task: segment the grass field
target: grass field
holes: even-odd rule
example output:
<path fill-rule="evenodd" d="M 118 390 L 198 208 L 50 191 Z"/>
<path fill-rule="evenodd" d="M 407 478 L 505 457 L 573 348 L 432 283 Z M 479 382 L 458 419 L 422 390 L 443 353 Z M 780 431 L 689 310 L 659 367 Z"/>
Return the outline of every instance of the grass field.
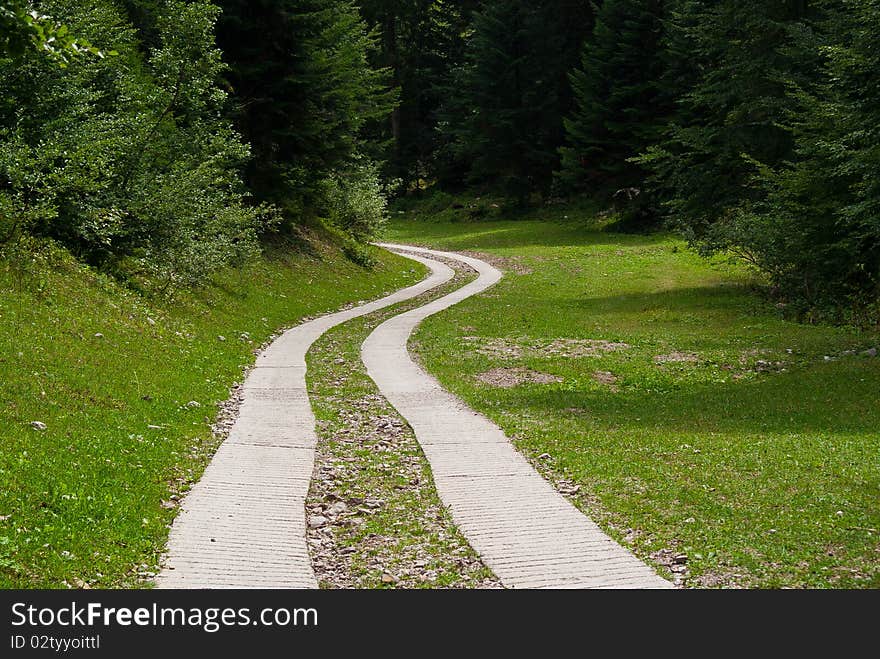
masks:
<path fill-rule="evenodd" d="M 598 231 L 590 220 L 561 222 L 513 221 L 433 221 L 412 210 L 398 216 L 387 236 L 392 241 L 486 254 L 508 273 L 497 287 L 425 322 L 411 343 L 430 371 L 452 390 L 503 427 L 549 479 L 560 482 L 575 502 L 616 538 L 690 587 L 880 587 L 880 358 L 864 352 L 880 346 L 878 333 L 826 326 L 808 326 L 785 321 L 777 308 L 752 292 L 750 273 L 736 265 L 702 260 L 674 237 L 622 235 Z"/>
<path fill-rule="evenodd" d="M 214 285 L 171 303 L 149 302 L 78 264 L 62 252 L 43 252 L 26 263 L 24 273 L 11 268 L 8 260 L 0 264 L 0 587 L 139 587 L 155 570 L 179 496 L 198 477 L 217 444 L 210 431 L 220 403 L 254 358 L 254 351 L 278 330 L 307 316 L 336 309 L 346 303 L 377 297 L 421 278 L 423 270 L 408 260 L 375 251 L 380 264 L 370 272 L 346 260 L 338 250 L 315 240 L 312 253 L 267 257 L 243 270 L 225 273 Z M 45 430 L 34 429 L 32 422 L 45 423 Z"/>

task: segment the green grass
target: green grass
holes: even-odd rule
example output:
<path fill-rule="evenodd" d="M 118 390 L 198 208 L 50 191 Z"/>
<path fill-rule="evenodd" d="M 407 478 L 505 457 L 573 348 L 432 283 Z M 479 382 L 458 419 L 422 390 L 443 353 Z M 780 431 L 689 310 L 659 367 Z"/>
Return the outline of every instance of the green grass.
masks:
<path fill-rule="evenodd" d="M 76 263 L 65 253 L 49 249 L 28 260 L 23 274 L 4 259 L 0 265 L 0 587 L 139 587 L 154 572 L 174 514 L 174 500 L 198 477 L 217 444 L 210 427 L 231 386 L 254 359 L 254 351 L 278 330 L 307 316 L 334 310 L 345 303 L 377 297 L 421 278 L 423 270 L 410 261 L 376 250 L 377 267 L 369 272 L 346 260 L 338 250 L 315 240 L 312 252 L 269 256 L 241 271 L 227 272 L 204 290 L 182 296 L 174 303 L 149 302 Z M 47 424 L 43 433 L 30 427 L 33 420 Z"/>
<path fill-rule="evenodd" d="M 569 479 L 581 488 L 574 500 L 609 532 L 648 560 L 662 563 L 671 552 L 688 555 L 684 583 L 694 586 L 803 587 L 880 587 L 880 358 L 864 356 L 862 350 L 880 345 L 877 332 L 786 322 L 776 308 L 752 293 L 750 273 L 742 267 L 700 259 L 674 237 L 620 235 L 597 231 L 588 216 L 556 223 L 530 221 L 430 222 L 411 208 L 394 221 L 388 239 L 454 250 L 474 250 L 500 257 L 509 272 L 498 286 L 424 322 L 413 341 L 427 367 L 447 386 L 498 423 L 552 480 Z M 481 383 L 475 376 L 498 367 L 522 367 L 557 376 L 562 382 L 498 388 Z M 554 355 L 552 341 L 563 338 L 627 343 L 627 348 L 578 357 Z M 674 354 L 691 361 L 657 362 L 656 357 Z"/>

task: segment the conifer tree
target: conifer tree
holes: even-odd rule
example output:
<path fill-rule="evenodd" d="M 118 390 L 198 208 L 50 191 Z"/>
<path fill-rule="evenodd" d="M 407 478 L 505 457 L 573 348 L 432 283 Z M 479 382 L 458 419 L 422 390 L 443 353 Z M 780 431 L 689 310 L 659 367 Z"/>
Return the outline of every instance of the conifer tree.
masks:
<path fill-rule="evenodd" d="M 332 172 L 357 160 L 361 145 L 361 131 L 368 122 L 387 116 L 393 104 L 384 73 L 371 67 L 367 56 L 375 44 L 351 0 L 222 0 L 223 14 L 217 38 L 232 69 L 229 80 L 234 93 L 238 124 L 255 151 L 248 178 L 260 197 L 281 203 L 294 212 L 302 212 L 312 204 L 322 181 Z"/>
<path fill-rule="evenodd" d="M 782 124 L 793 105 L 787 91 L 790 84 L 816 75 L 816 55 L 799 47 L 796 37 L 804 27 L 804 20 L 816 13 L 813 5 L 799 0 L 769 3 L 758 0 L 681 0 L 669 21 L 666 47 L 672 63 L 664 84 L 678 93 L 675 116 L 659 142 L 638 160 L 650 172 L 655 193 L 665 198 L 670 218 L 694 243 L 709 252 L 724 248 L 728 241 L 724 238 L 725 224 L 743 204 L 758 202 L 764 194 L 760 186 L 753 185 L 760 166 L 776 166 L 793 155 L 793 140 Z"/>
<path fill-rule="evenodd" d="M 495 183 L 523 204 L 532 191 L 547 191 L 556 162 L 557 143 L 561 122 L 556 72 L 563 41 L 549 10 L 534 0 L 524 0 L 520 2 L 490 2 L 475 16 L 473 37 L 468 50 L 468 61 L 460 82 L 460 96 L 452 107 L 464 113 L 458 120 L 452 118 L 449 129 L 454 133 L 459 156 L 470 164 L 470 181 Z"/>
<path fill-rule="evenodd" d="M 374 26 L 379 36 L 379 49 L 375 58 L 376 64 L 391 69 L 394 86 L 399 89 L 400 99 L 390 118 L 374 136 L 376 142 L 389 144 L 386 154 L 389 161 L 388 171 L 393 178 L 399 178 L 406 189 L 409 183 L 434 176 L 436 154 L 439 148 L 438 111 L 448 88 L 450 75 L 463 63 L 465 39 L 473 10 L 477 3 L 473 0 L 453 2 L 449 0 L 363 0 L 361 10 L 369 26 Z"/>
<path fill-rule="evenodd" d="M 655 143 L 668 119 L 669 101 L 660 84 L 664 62 L 659 56 L 664 0 L 606 0 L 599 11 L 591 38 L 584 43 L 581 66 L 570 75 L 575 105 L 574 112 L 565 120 L 566 146 L 561 149 L 562 162 L 559 177 L 563 189 L 586 189 L 612 192 L 620 187 L 641 186 L 642 173 L 639 167 L 627 161 Z"/>
<path fill-rule="evenodd" d="M 760 179 L 768 199 L 739 215 L 732 248 L 741 252 L 770 275 L 781 296 L 802 310 L 865 307 L 880 297 L 880 109 L 880 90 L 875 79 L 880 66 L 880 2 L 876 0 L 848 0 L 832 9 L 819 38 L 807 33 L 803 38 L 823 53 L 822 77 L 815 86 L 797 86 L 790 96 L 795 105 L 788 122 L 795 142 L 794 158 L 775 169 L 765 168 Z"/>

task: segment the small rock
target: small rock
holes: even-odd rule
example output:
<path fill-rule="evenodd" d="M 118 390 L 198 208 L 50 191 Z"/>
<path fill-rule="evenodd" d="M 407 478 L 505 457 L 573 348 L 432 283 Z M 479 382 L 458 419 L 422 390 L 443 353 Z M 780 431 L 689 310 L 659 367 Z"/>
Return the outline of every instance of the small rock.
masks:
<path fill-rule="evenodd" d="M 243 341 L 249 341 L 251 337 L 249 333 L 245 332 L 244 332 L 240 334 L 239 338 Z"/>
<path fill-rule="evenodd" d="M 156 325 L 156 321 L 150 317 L 147 317 L 146 320 L 149 325 L 154 326 Z"/>
<path fill-rule="evenodd" d="M 217 337 L 218 341 L 224 342 L 226 341 L 226 337 L 224 336 L 220 335 Z"/>
<path fill-rule="evenodd" d="M 841 510 L 837 510 L 835 514 L 839 517 L 842 517 L 844 514 L 845 513 Z"/>
<path fill-rule="evenodd" d="M 190 401 L 184 406 L 188 409 L 191 409 L 200 408 L 201 404 L 199 402 L 195 401 Z"/>
<path fill-rule="evenodd" d="M 94 339 L 95 338 L 101 339 L 99 338 L 104 338 L 104 335 L 101 333 L 95 333 L 94 335 Z"/>
<path fill-rule="evenodd" d="M 398 583 L 399 579 L 393 575 L 388 573 L 384 573 L 382 577 L 382 582 L 387 584 Z"/>
<path fill-rule="evenodd" d="M 695 518 L 691 517 L 688 518 L 683 521 L 686 523 L 694 523 L 696 522 Z"/>
<path fill-rule="evenodd" d="M 551 458 L 552 456 L 548 453 L 544 453 L 539 456 L 540 461 L 541 460 L 546 460 Z"/>
<path fill-rule="evenodd" d="M 34 429 L 38 431 L 46 431 L 48 426 L 44 423 L 40 421 L 32 421 L 30 425 Z"/>
<path fill-rule="evenodd" d="M 688 556 L 685 554 L 677 554 L 673 559 L 673 563 L 675 564 L 682 565 L 688 562 Z"/>
<path fill-rule="evenodd" d="M 309 527 L 315 529 L 321 528 L 327 525 L 329 521 L 328 518 L 321 515 L 318 515 L 310 517 L 309 522 Z"/>
<path fill-rule="evenodd" d="M 161 503 L 161 507 L 164 509 L 172 509 L 176 508 L 177 504 L 173 501 L 167 501 L 163 500 Z"/>
<path fill-rule="evenodd" d="M 331 506 L 328 510 L 327 513 L 333 516 L 337 516 L 344 513 L 348 510 L 348 506 L 344 502 L 340 501 Z"/>
<path fill-rule="evenodd" d="M 871 348 L 861 353 L 865 356 L 872 357 L 876 357 L 878 353 L 878 352 L 877 348 Z"/>

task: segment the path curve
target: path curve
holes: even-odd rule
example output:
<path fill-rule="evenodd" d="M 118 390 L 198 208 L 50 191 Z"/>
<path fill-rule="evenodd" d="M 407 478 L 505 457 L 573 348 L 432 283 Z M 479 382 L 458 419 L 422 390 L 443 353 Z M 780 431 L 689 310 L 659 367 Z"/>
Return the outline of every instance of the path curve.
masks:
<path fill-rule="evenodd" d="M 458 254 L 384 243 L 379 245 L 413 259 L 409 252 L 455 260 L 466 264 L 478 271 L 478 278 L 452 293 L 423 306 L 394 317 L 377 327 L 362 345 L 362 358 L 369 374 L 384 395 L 412 427 L 431 466 L 438 493 L 465 537 L 507 588 L 672 588 L 672 584 L 615 542 L 542 478 L 513 446 L 501 429 L 448 392 L 410 358 L 407 348 L 408 337 L 422 320 L 492 286 L 502 278 L 500 271 L 480 260 Z"/>
<path fill-rule="evenodd" d="M 243 386 L 243 400 L 238 418 L 201 478 L 184 499 L 170 532 L 167 555 L 154 584 L 161 588 L 316 588 L 318 584 L 311 566 L 306 540 L 305 504 L 314 467 L 314 455 L 318 440 L 306 386 L 306 354 L 311 345 L 331 327 L 418 296 L 451 280 L 455 273 L 448 267 L 435 261 L 415 258 L 429 267 L 430 275 L 421 282 L 373 302 L 308 321 L 284 333 L 261 354 Z"/>

